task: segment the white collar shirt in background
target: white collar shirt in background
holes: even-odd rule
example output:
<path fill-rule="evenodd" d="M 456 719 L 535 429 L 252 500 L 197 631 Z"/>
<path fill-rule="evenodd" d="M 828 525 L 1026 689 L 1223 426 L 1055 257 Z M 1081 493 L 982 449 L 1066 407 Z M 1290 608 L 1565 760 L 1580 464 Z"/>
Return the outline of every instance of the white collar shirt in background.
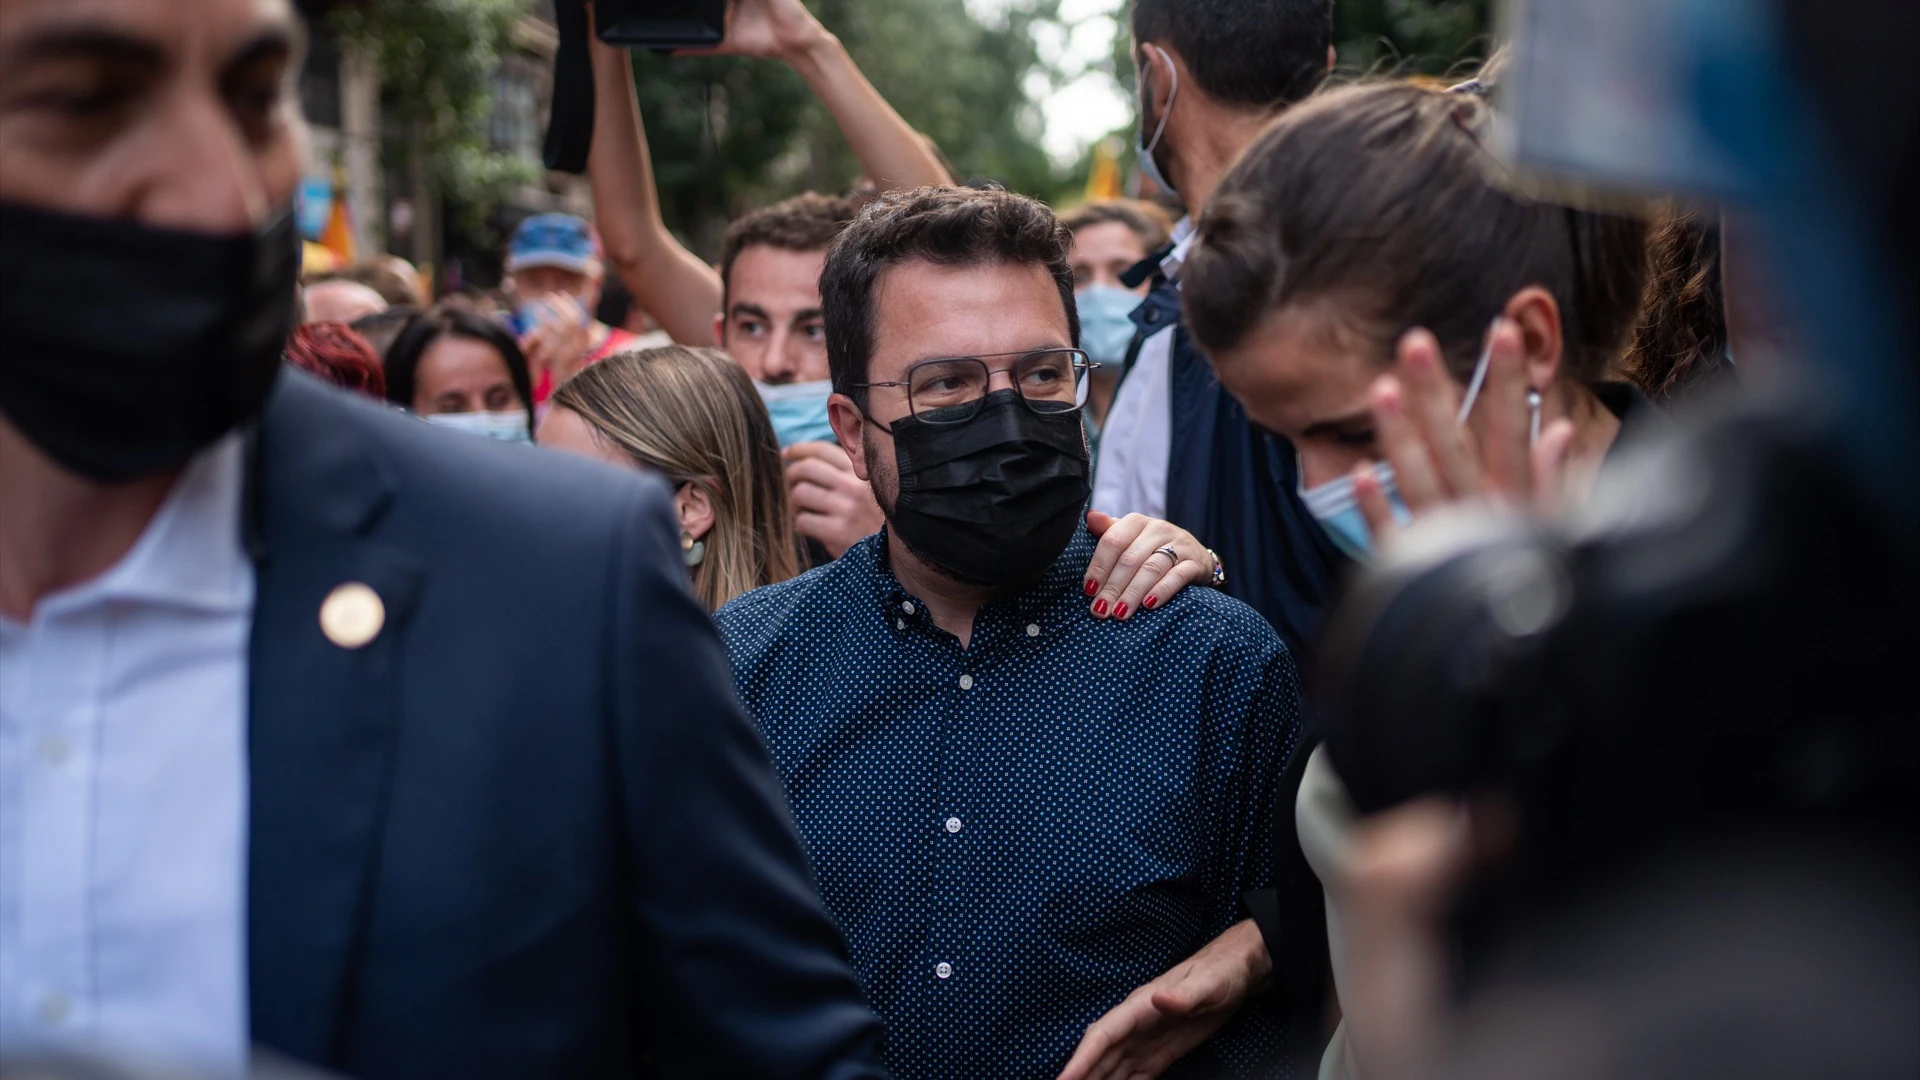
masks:
<path fill-rule="evenodd" d="M 1102 428 L 1091 508 L 1119 517 L 1134 512 L 1161 519 L 1166 517 L 1166 486 L 1171 448 L 1171 348 L 1174 324 L 1170 323 L 1143 343 L 1133 368 L 1118 391 Z M 1179 221 L 1172 235 L 1173 249 L 1161 262 L 1162 273 L 1178 288 L 1181 270 L 1195 240 L 1196 228 L 1190 216 Z"/>
<path fill-rule="evenodd" d="M 194 457 L 134 547 L 101 577 L 44 598 L 26 624 L 0 618 L 0 1052 L 72 1048 L 238 1075 L 245 1066 L 248 1038 L 245 967 L 247 654 L 256 576 L 239 538 L 244 444 L 236 432 Z"/>

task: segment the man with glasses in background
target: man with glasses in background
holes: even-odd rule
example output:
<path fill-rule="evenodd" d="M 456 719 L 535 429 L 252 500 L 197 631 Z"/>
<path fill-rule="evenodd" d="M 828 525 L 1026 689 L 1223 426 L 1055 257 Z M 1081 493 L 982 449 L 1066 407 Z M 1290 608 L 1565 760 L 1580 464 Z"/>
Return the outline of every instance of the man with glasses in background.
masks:
<path fill-rule="evenodd" d="M 1173 1075 L 1259 1075 L 1280 1058 L 1283 1034 L 1266 1011 L 1235 1012 L 1266 977 L 1258 932 L 1236 914 L 1241 891 L 1267 885 L 1274 780 L 1298 736 L 1299 712 L 1295 666 L 1272 629 L 1250 609 L 1214 590 L 1185 590 L 1150 620 L 1097 621 L 1087 609 L 1082 582 L 1095 543 L 1081 523 L 1090 470 L 1082 420 L 1089 365 L 1079 343 L 1068 233 L 1042 204 L 1004 191 L 925 189 L 885 196 L 836 240 L 821 280 L 835 432 L 882 508 L 888 525 L 831 565 L 741 598 L 718 613 L 739 690 L 771 747 L 829 910 L 848 937 L 861 984 L 886 1024 L 888 1061 L 898 1077 L 1050 1077 L 1067 1063 L 1088 1024 L 1169 969 L 1227 970 L 1239 991 L 1192 1004 L 1148 1034 Z"/>

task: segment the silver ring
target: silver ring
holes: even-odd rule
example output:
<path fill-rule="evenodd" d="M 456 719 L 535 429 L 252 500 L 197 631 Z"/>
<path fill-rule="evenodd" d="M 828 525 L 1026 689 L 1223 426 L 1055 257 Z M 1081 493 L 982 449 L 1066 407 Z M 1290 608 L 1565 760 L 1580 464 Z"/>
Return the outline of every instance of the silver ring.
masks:
<path fill-rule="evenodd" d="M 1154 554 L 1164 554 L 1170 559 L 1170 566 L 1176 566 L 1182 561 L 1178 552 L 1170 545 L 1155 549 Z"/>

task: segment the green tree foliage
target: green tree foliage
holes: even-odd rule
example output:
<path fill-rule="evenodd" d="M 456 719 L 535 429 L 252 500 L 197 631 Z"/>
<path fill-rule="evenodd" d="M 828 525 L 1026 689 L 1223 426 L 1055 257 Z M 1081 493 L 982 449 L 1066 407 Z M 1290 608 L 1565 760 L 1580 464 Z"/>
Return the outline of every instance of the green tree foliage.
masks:
<path fill-rule="evenodd" d="M 737 58 L 660 57 L 642 52 L 634 56 L 636 79 L 667 220 L 698 250 L 712 256 L 727 220 L 740 212 L 804 190 L 845 191 L 858 177 L 859 165 L 830 117 L 797 74 L 778 62 Z M 1045 0 L 1009 14 L 1003 24 L 989 25 L 975 18 L 959 0 L 809 0 L 809 5 L 898 111 L 939 146 L 961 178 L 985 178 L 1040 196 L 1054 196 L 1065 182 L 1039 145 L 1040 116 L 1024 89 L 1029 75 L 1048 76 L 1031 40 L 1034 23 L 1056 17 L 1057 0 Z"/>
<path fill-rule="evenodd" d="M 1492 51 L 1490 38 L 1491 0 L 1335 0 L 1335 41 L 1342 70 L 1375 73 L 1451 75 L 1474 67 Z"/>
<path fill-rule="evenodd" d="M 398 140 L 387 151 L 421 155 L 436 186 L 453 203 L 482 213 L 511 188 L 529 182 L 535 174 L 527 162 L 489 147 L 486 128 L 493 106 L 493 77 L 516 19 L 528 10 L 531 0 L 362 0 L 333 9 L 330 26 L 343 42 L 362 48 L 382 73 L 382 111 Z"/>

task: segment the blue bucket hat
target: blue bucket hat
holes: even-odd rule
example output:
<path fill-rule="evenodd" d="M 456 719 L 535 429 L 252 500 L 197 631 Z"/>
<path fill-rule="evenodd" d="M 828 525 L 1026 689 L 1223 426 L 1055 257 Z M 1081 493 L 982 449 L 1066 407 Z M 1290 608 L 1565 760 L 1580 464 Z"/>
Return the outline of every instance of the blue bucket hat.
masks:
<path fill-rule="evenodd" d="M 515 228 L 509 241 L 505 269 L 510 273 L 533 267 L 555 267 L 579 273 L 591 273 L 598 260 L 596 247 L 589 225 L 576 215 L 555 212 L 536 215 L 525 219 Z"/>

